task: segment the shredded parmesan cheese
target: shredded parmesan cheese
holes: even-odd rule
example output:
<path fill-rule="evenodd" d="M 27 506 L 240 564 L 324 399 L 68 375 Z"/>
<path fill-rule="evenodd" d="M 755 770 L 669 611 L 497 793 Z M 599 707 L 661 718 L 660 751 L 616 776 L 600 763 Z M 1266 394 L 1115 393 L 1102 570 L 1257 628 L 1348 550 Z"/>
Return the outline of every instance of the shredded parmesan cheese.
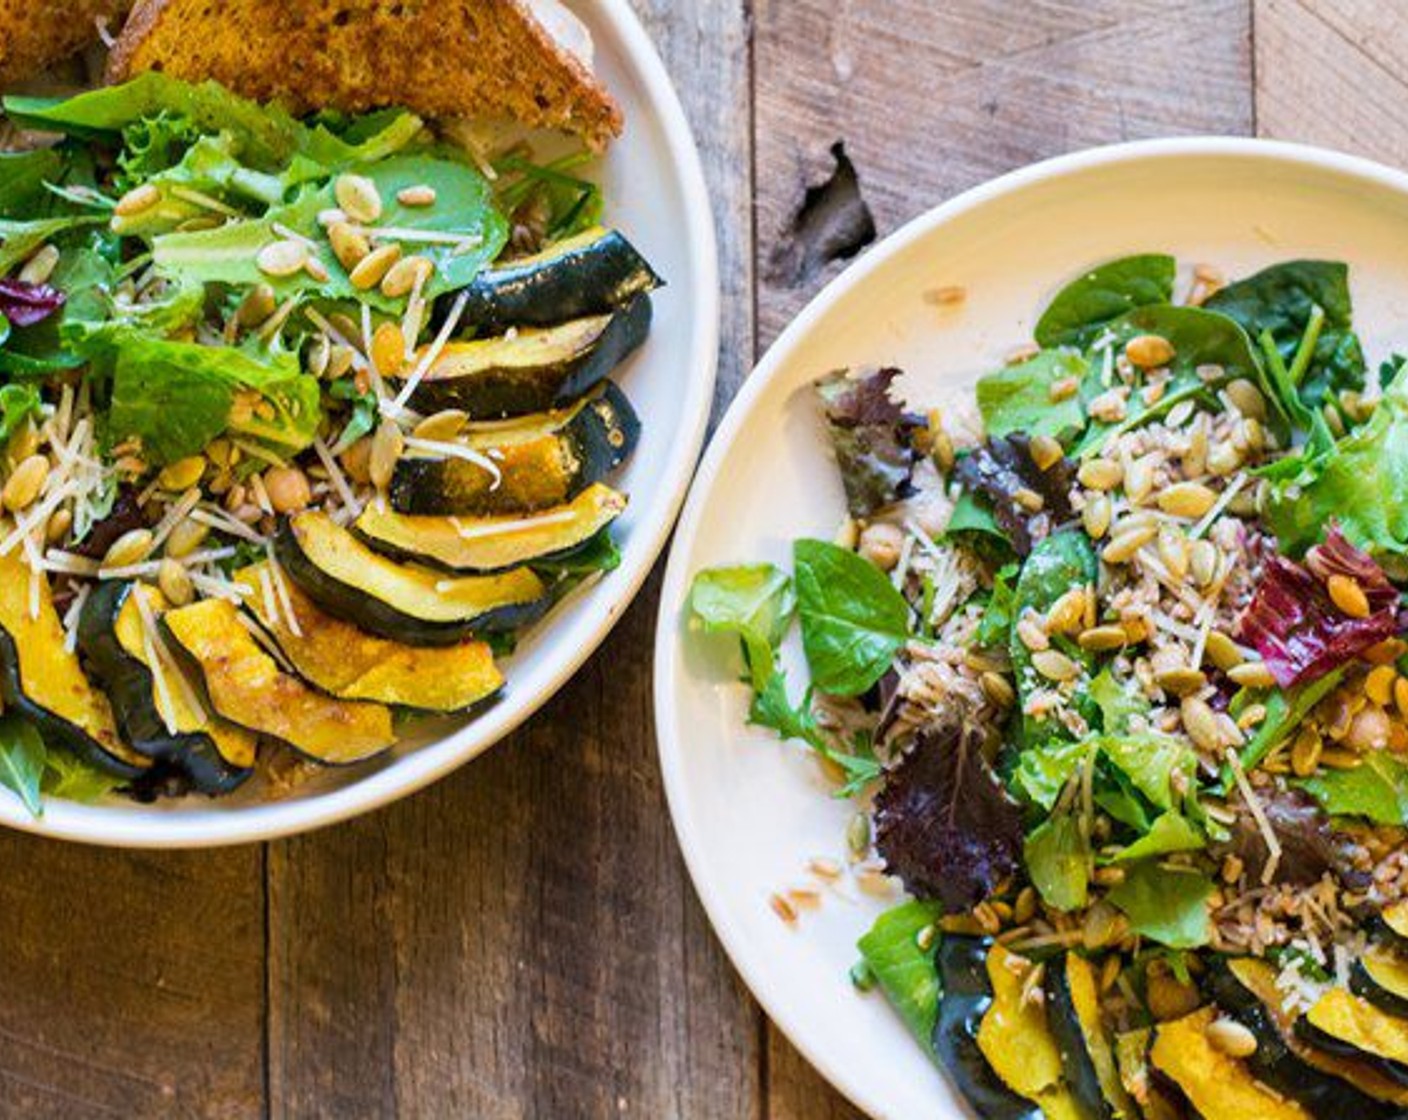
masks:
<path fill-rule="evenodd" d="M 271 574 L 276 593 L 290 631 L 294 637 L 303 638 L 303 632 L 292 603 L 282 569 L 271 547 L 267 550 L 268 562 L 268 570 Z"/>
<path fill-rule="evenodd" d="M 1237 753 L 1230 747 L 1225 749 L 1225 757 L 1232 771 L 1236 783 L 1263 837 L 1268 849 L 1268 858 L 1262 872 L 1261 879 L 1264 886 L 1273 881 L 1282 853 L 1281 845 L 1247 777 Z"/>
<path fill-rule="evenodd" d="M 460 322 L 468 302 L 469 293 L 467 289 L 460 293 L 444 323 L 435 338 L 390 406 L 390 414 L 393 415 L 403 409 L 426 374 L 432 367 Z"/>
<path fill-rule="evenodd" d="M 1203 536 L 1231 502 L 1249 482 L 1249 476 L 1245 473 L 1239 473 L 1227 486 L 1214 504 L 1197 524 L 1189 532 L 1190 539 L 1197 540 Z"/>
<path fill-rule="evenodd" d="M 526 531 L 572 520 L 576 516 L 572 511 L 568 510 L 548 515 L 501 522 L 490 525 L 472 526 L 466 525 L 458 518 L 451 516 L 449 521 L 460 539 L 469 540 L 505 535 Z"/>
<path fill-rule="evenodd" d="M 457 443 L 449 443 L 406 436 L 405 444 L 407 448 L 442 457 L 459 458 L 475 464 L 491 474 L 493 478 L 490 489 L 497 489 L 502 480 L 502 473 L 492 456 Z"/>

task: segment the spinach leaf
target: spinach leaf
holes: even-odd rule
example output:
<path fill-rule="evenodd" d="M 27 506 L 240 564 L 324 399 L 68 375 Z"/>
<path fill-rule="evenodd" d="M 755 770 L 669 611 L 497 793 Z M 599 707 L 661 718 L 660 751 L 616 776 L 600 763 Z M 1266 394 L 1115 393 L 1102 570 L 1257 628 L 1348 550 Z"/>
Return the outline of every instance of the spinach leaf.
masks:
<path fill-rule="evenodd" d="M 960 492 L 945 530 L 945 537 L 961 547 L 966 548 L 995 565 L 1006 566 L 1015 556 L 1013 545 L 999 524 L 988 501 L 975 492 L 965 489 Z"/>
<path fill-rule="evenodd" d="M 941 992 L 939 979 L 934 960 L 938 939 L 936 935 L 927 949 L 920 948 L 919 939 L 924 930 L 934 928 L 943 912 L 942 907 L 931 901 L 909 900 L 881 914 L 868 932 L 859 939 L 858 948 L 864 962 L 915 1037 L 926 1047 L 931 1046 Z"/>
<path fill-rule="evenodd" d="M 1170 948 L 1189 949 L 1205 945 L 1210 937 L 1212 927 L 1207 903 L 1215 890 L 1213 882 L 1202 873 L 1166 870 L 1155 860 L 1147 860 L 1128 866 L 1124 880 L 1107 895 L 1108 901 L 1122 911 L 1129 920 L 1132 931 Z"/>
<path fill-rule="evenodd" d="M 1096 557 L 1089 539 L 1082 531 L 1067 530 L 1048 537 L 1036 544 L 1023 566 L 1017 583 L 1014 619 L 1019 620 L 1028 609 L 1043 615 L 1064 593 L 1073 588 L 1094 583 L 1098 567 Z M 1049 686 L 1032 665 L 1032 651 L 1021 641 L 1014 628 L 1008 643 L 1021 708 L 1034 691 Z M 1023 715 L 1026 741 L 1035 742 L 1051 736 L 1066 738 L 1070 735 L 1059 723 Z M 1093 656 L 1073 645 L 1067 654 L 1088 673 L 1094 662 Z M 1086 691 L 1081 706 L 1094 714 Z"/>
<path fill-rule="evenodd" d="M 998 570 L 994 576 L 992 589 L 983 610 L 982 616 L 974 633 L 974 643 L 982 648 L 1006 647 L 1015 618 L 1016 603 L 1015 580 L 1019 570 L 1015 564 L 1007 564 Z"/>
<path fill-rule="evenodd" d="M 1170 303 L 1175 276 L 1175 261 L 1170 255 L 1146 254 L 1117 259 L 1098 266 L 1069 284 L 1058 293 L 1039 320 L 1034 333 L 1037 343 L 1043 347 L 1069 346 L 1084 347 L 1089 345 L 1110 322 L 1138 307 Z"/>
<path fill-rule="evenodd" d="M 1276 264 L 1214 293 L 1202 306 L 1232 318 L 1255 340 L 1268 330 L 1285 366 L 1296 371 L 1297 352 L 1313 321 L 1317 321 L 1316 334 L 1292 384 L 1303 404 L 1313 411 L 1345 389 L 1361 390 L 1365 382 L 1365 362 L 1360 343 L 1352 328 L 1352 305 L 1348 282 L 1348 267 L 1342 262 L 1318 260 L 1296 260 Z"/>
<path fill-rule="evenodd" d="M 1080 381 L 1088 375 L 1088 364 L 1080 354 L 1069 350 L 1044 350 L 1026 361 L 1004 367 L 981 378 L 976 385 L 976 399 L 988 436 L 1004 436 L 1014 432 L 1068 438 L 1085 426 L 1085 415 L 1078 395 L 1073 393 L 1058 402 L 1052 400 L 1052 385 L 1070 378 Z"/>
<path fill-rule="evenodd" d="M 1328 449 L 1313 449 L 1281 461 L 1274 472 L 1268 472 L 1269 492 L 1264 518 L 1279 540 L 1283 552 L 1297 555 L 1321 538 L 1325 524 L 1334 519 L 1350 542 L 1378 556 L 1408 553 L 1408 368 L 1396 374 L 1370 419 Z"/>
<path fill-rule="evenodd" d="M 318 227 L 317 214 L 336 205 L 332 183 L 304 193 L 293 203 L 271 209 L 261 218 L 232 222 L 212 230 L 164 234 L 153 239 L 153 260 L 159 272 L 168 277 L 248 286 L 268 281 L 281 298 L 303 291 L 330 299 L 355 298 L 385 311 L 397 311 L 404 302 L 355 288 Z M 509 234 L 507 218 L 495 207 L 491 186 L 477 169 L 456 159 L 430 154 L 405 154 L 359 169 L 374 182 L 385 204 L 379 227 L 460 240 L 447 242 L 407 243 L 407 251 L 430 259 L 436 268 L 424 292 L 427 299 L 468 285 L 503 248 Z M 283 226 L 315 241 L 317 256 L 330 278 L 321 282 L 305 271 L 283 278 L 269 278 L 258 267 L 257 256 L 264 247 L 283 238 L 274 227 Z M 414 185 L 430 185 L 437 193 L 436 207 L 407 207 L 397 200 L 398 191 Z"/>
<path fill-rule="evenodd" d="M 849 778 L 837 795 L 852 796 L 880 774 L 881 768 L 866 742 L 858 740 L 850 751 L 839 748 L 818 726 L 810 708 L 810 689 L 798 705 L 788 697 L 785 673 L 777 666 L 777 649 L 784 636 L 796 607 L 790 579 L 771 564 L 705 570 L 697 574 L 689 598 L 691 624 L 706 633 L 735 633 L 741 638 L 753 695 L 748 722 L 776 731 L 782 739 L 798 739 L 840 768 Z"/>
<path fill-rule="evenodd" d="M 1206 841 L 1199 829 L 1177 811 L 1167 811 L 1158 816 L 1144 835 L 1112 856 L 1108 862 L 1128 862 L 1181 851 L 1199 850 L 1206 846 Z"/>
<path fill-rule="evenodd" d="M 1327 813 L 1337 816 L 1360 816 L 1379 824 L 1394 826 L 1408 825 L 1408 765 L 1385 750 L 1366 752 L 1360 765 L 1350 770 L 1327 770 L 1294 783 L 1315 797 Z"/>
<path fill-rule="evenodd" d="M 158 339 L 131 328 L 117 332 L 111 339 L 115 356 L 109 429 L 114 440 L 139 437 L 147 460 L 157 466 L 199 453 L 215 438 L 226 431 L 260 443 L 284 459 L 310 447 L 322 415 L 318 381 L 301 373 L 297 357 L 290 353 L 262 354 L 247 348 L 213 346 Z"/>
<path fill-rule="evenodd" d="M 1069 911 L 1086 906 L 1093 859 L 1087 834 L 1076 814 L 1067 811 L 1055 813 L 1030 833 L 1024 844 L 1024 858 L 1033 884 L 1047 904 L 1058 910 Z"/>
<path fill-rule="evenodd" d="M 35 817 L 42 815 L 41 785 L 47 753 L 42 738 L 32 725 L 17 716 L 0 716 L 0 784 L 14 792 Z"/>
<path fill-rule="evenodd" d="M 1173 345 L 1175 353 L 1169 363 L 1170 379 L 1160 400 L 1146 406 L 1140 393 L 1132 394 L 1126 419 L 1115 423 L 1092 422 L 1075 453 L 1081 456 L 1096 454 L 1111 437 L 1137 429 L 1163 417 L 1179 402 L 1190 399 L 1216 406 L 1215 390 L 1232 379 L 1247 378 L 1259 384 L 1270 401 L 1278 398 L 1268 387 L 1250 339 L 1238 324 L 1225 316 L 1194 307 L 1153 304 L 1131 312 L 1108 324 L 1108 344 L 1118 352 L 1133 337 L 1146 334 L 1160 335 Z M 1095 382 L 1096 363 L 1092 363 L 1092 374 L 1081 394 L 1087 398 L 1104 391 L 1104 386 Z"/>
<path fill-rule="evenodd" d="M 709 633 L 731 632 L 739 635 L 744 645 L 754 688 L 760 692 L 772 670 L 773 652 L 778 648 L 795 612 L 796 602 L 791 580 L 782 570 L 769 563 L 708 569 L 695 576 L 689 599 L 689 609 L 702 630 Z"/>
<path fill-rule="evenodd" d="M 856 696 L 866 691 L 883 676 L 908 637 L 909 606 L 884 573 L 856 553 L 824 541 L 803 539 L 794 542 L 794 570 L 803 647 L 815 687 L 838 696 Z"/>

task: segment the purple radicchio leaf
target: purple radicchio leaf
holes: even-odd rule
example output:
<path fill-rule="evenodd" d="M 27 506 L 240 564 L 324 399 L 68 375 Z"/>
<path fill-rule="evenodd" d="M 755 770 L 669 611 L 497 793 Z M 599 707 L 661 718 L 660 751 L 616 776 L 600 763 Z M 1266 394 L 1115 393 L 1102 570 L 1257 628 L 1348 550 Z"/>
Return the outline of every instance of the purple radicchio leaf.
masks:
<path fill-rule="evenodd" d="M 1279 555 L 1267 555 L 1263 575 L 1240 623 L 1240 636 L 1258 650 L 1277 683 L 1284 689 L 1321 676 L 1397 632 L 1398 593 L 1379 566 L 1368 555 L 1350 544 L 1337 527 L 1331 524 L 1324 543 L 1309 549 L 1303 567 Z M 1330 598 L 1325 583 L 1333 574 L 1352 578 L 1364 592 L 1371 610 L 1367 617 L 1355 618 L 1341 611 Z"/>
<path fill-rule="evenodd" d="M 874 818 L 877 847 L 892 873 L 899 875 L 910 892 L 921 898 L 940 898 L 949 912 L 965 911 L 990 894 L 1001 881 L 1017 871 L 1023 838 L 1020 809 L 1000 785 L 983 753 L 982 730 L 967 726 L 942 736 L 920 731 L 909 755 L 891 772 L 876 798 Z"/>
<path fill-rule="evenodd" d="M 1278 789 L 1268 785 L 1256 791 L 1257 799 L 1281 848 L 1281 853 L 1271 881 L 1278 884 L 1309 885 L 1317 882 L 1328 872 L 1334 873 L 1351 888 L 1367 886 L 1351 864 L 1353 843 L 1351 838 L 1333 828 L 1329 817 L 1310 795 L 1296 789 Z M 1229 854 L 1236 855 L 1242 863 L 1249 882 L 1260 885 L 1270 854 L 1263 834 L 1244 799 L 1239 796 L 1231 805 L 1237 817 L 1229 827 L 1229 838 L 1213 849 L 1212 854 L 1220 860 Z"/>
<path fill-rule="evenodd" d="M 62 308 L 66 298 L 63 292 L 51 286 L 43 284 L 33 284 L 14 279 L 2 279 L 0 283 L 0 313 L 16 327 L 30 327 L 42 321 Z"/>
<path fill-rule="evenodd" d="M 1031 457 L 1029 437 L 1021 432 L 992 438 L 956 463 L 954 475 L 970 492 L 983 495 L 991 504 L 994 518 L 1019 556 L 1026 557 L 1036 543 L 1050 534 L 1054 526 L 1073 516 L 1070 495 L 1076 468 L 1072 461 L 1063 457 L 1043 470 Z M 1018 501 L 1016 496 L 1023 491 L 1035 492 L 1042 499 L 1041 508 L 1034 511 Z"/>
<path fill-rule="evenodd" d="M 891 384 L 901 371 L 892 367 L 866 373 L 838 372 L 816 382 L 845 490 L 849 512 L 856 517 L 866 517 L 912 493 L 911 476 L 919 456 L 912 443 L 914 433 L 924 425 L 917 417 L 906 413 L 890 395 Z"/>

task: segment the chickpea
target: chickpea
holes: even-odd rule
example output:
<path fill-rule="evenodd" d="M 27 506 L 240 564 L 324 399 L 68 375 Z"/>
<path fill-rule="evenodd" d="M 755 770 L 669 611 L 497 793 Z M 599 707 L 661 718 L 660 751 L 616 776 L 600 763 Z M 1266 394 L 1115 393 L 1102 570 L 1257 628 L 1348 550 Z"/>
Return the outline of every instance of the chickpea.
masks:
<path fill-rule="evenodd" d="M 877 522 L 866 527 L 861 533 L 858 550 L 860 554 L 884 571 L 892 570 L 898 562 L 904 538 L 902 530 L 892 524 Z"/>
<path fill-rule="evenodd" d="M 264 485 L 271 505 L 278 513 L 292 513 L 306 508 L 311 500 L 311 490 L 308 478 L 303 471 L 295 467 L 281 467 L 268 470 L 264 476 Z"/>

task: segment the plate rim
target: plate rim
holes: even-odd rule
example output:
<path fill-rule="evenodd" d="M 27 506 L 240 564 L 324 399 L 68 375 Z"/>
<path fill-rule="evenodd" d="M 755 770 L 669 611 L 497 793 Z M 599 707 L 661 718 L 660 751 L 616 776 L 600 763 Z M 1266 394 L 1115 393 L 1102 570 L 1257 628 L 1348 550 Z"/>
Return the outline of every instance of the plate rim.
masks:
<path fill-rule="evenodd" d="M 658 755 L 671 822 L 694 890 L 729 961 L 753 997 L 789 1042 L 828 1083 L 868 1116 L 883 1117 L 885 1105 L 852 1067 L 829 1068 L 815 1055 L 803 1018 L 789 1014 L 767 987 L 764 963 L 749 954 L 746 933 L 730 919 L 723 885 L 705 878 L 699 822 L 686 818 L 683 754 L 689 747 L 675 732 L 672 715 L 676 679 L 684 677 L 682 615 L 691 574 L 686 565 L 697 544 L 701 519 L 719 475 L 746 420 L 816 325 L 834 306 L 918 240 L 976 208 L 1047 181 L 1096 169 L 1153 160 L 1211 156 L 1260 160 L 1310 167 L 1386 186 L 1408 199 L 1408 173 L 1376 160 L 1317 145 L 1255 137 L 1198 135 L 1127 141 L 1081 149 L 1024 165 L 968 188 L 907 221 L 828 282 L 785 327 L 747 377 L 711 437 L 676 526 L 667 561 L 656 622 L 653 699 Z"/>
<path fill-rule="evenodd" d="M 698 332 L 697 346 L 682 365 L 682 421 L 653 492 L 660 504 L 656 522 L 634 526 L 627 559 L 609 577 L 597 616 L 579 621 L 580 640 L 566 657 L 545 672 L 543 685 L 488 732 L 474 730 L 492 718 L 492 711 L 402 757 L 399 764 L 412 763 L 393 781 L 377 781 L 381 774 L 373 770 L 354 782 L 302 800 L 263 801 L 224 812 L 160 813 L 133 808 L 46 801 L 44 815 L 35 818 L 12 792 L 0 788 L 0 826 L 50 839 L 126 849 L 205 849 L 273 840 L 323 828 L 375 810 L 413 794 L 480 756 L 518 729 L 560 691 L 599 648 L 637 596 L 659 560 L 686 497 L 707 431 L 717 376 L 721 327 L 721 306 L 718 243 L 711 198 L 696 137 L 665 64 L 639 17 L 628 4 L 591 5 L 592 22 L 616 41 L 654 113 L 661 140 L 679 174 L 681 206 L 688 218 L 684 231 L 696 268 L 690 278 L 692 301 L 683 313 Z M 427 761 L 426 751 L 463 740 L 443 758 Z M 552 631 L 551 616 L 536 631 Z"/>

